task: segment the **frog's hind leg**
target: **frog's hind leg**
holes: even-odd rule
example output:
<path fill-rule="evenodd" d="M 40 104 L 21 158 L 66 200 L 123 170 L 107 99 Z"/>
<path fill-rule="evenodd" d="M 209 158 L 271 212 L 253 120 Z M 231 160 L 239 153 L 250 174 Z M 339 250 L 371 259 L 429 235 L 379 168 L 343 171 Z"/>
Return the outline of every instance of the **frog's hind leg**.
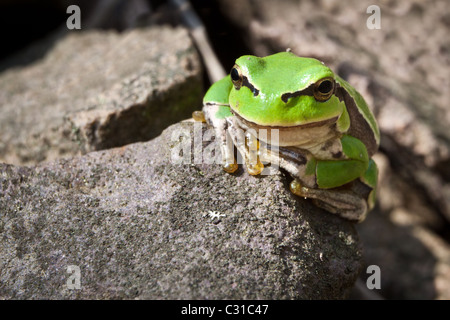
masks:
<path fill-rule="evenodd" d="M 365 219 L 368 211 L 368 206 L 367 197 L 371 190 L 357 179 L 344 187 L 329 189 L 309 188 L 302 186 L 300 181 L 296 179 L 291 183 L 290 188 L 293 193 L 299 196 L 307 198 L 311 198 L 315 205 L 349 220 L 361 222 Z"/>

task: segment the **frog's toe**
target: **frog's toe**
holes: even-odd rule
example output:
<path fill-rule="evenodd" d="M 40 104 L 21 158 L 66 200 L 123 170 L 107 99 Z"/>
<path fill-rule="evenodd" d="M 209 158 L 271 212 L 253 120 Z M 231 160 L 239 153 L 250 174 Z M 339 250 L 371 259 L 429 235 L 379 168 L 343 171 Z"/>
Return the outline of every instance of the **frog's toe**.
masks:
<path fill-rule="evenodd" d="M 256 164 L 248 164 L 247 166 L 247 170 L 250 175 L 260 175 L 264 168 L 264 165 L 259 161 L 258 160 Z"/>
<path fill-rule="evenodd" d="M 238 168 L 238 164 L 235 162 L 231 163 L 227 163 L 223 166 L 223 170 L 227 172 L 228 173 L 232 173 L 236 172 L 236 171 Z"/>
<path fill-rule="evenodd" d="M 290 191 L 294 194 L 298 196 L 305 197 L 306 199 L 307 195 L 308 188 L 304 187 L 298 179 L 294 179 L 290 184 Z"/>
<path fill-rule="evenodd" d="M 203 111 L 194 111 L 192 114 L 192 118 L 196 121 L 205 123 L 206 121 L 205 115 Z"/>

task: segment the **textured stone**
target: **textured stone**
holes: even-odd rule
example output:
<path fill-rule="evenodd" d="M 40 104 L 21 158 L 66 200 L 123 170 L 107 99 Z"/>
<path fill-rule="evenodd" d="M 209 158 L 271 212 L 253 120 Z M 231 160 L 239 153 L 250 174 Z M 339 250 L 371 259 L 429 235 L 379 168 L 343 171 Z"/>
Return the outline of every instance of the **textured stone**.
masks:
<path fill-rule="evenodd" d="M 192 134 L 192 121 L 170 126 L 160 137 L 148 142 L 134 144 L 31 167 L 0 164 L 0 298 L 31 299 L 89 298 L 212 299 L 337 299 L 346 297 L 360 273 L 362 262 L 358 237 L 353 224 L 318 208 L 308 201 L 293 196 L 288 189 L 289 178 L 282 173 L 258 178 L 248 175 L 242 168 L 234 175 L 224 173 L 218 164 L 172 164 L 170 155 L 184 141 L 183 132 Z M 66 283 L 70 275 L 66 270 L 69 265 L 79 266 L 81 273 L 81 290 L 70 290 Z M 218 212 L 219 218 L 211 216 L 210 211 Z"/>
<path fill-rule="evenodd" d="M 17 164 L 31 164 L 74 155 L 83 152 L 118 146 L 137 141 L 144 141 L 156 136 L 168 125 L 189 117 L 192 111 L 200 107 L 202 96 L 202 75 L 200 61 L 186 30 L 181 28 L 154 27 L 145 29 L 137 29 L 121 33 L 101 31 L 71 32 L 54 46 L 43 59 L 25 67 L 9 70 L 0 75 L 0 102 L 2 106 L 2 116 L 0 120 L 0 161 Z"/>

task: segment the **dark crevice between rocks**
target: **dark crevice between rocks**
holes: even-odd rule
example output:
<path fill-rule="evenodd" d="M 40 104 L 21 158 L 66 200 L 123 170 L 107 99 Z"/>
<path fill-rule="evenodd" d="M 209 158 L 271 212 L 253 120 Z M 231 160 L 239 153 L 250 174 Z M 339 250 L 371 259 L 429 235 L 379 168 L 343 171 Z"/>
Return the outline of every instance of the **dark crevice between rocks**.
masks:
<path fill-rule="evenodd" d="M 243 37 L 241 35 L 243 31 L 228 20 L 226 16 L 222 14 L 219 4 L 215 1 L 205 0 L 191 0 L 190 2 L 204 25 L 214 51 L 225 70 L 227 73 L 232 67 L 236 59 L 240 56 L 254 53 L 246 44 Z M 204 71 L 205 86 L 206 90 L 211 84 L 207 78 L 206 70 Z"/>
<path fill-rule="evenodd" d="M 140 12 L 134 12 L 129 8 L 134 5 L 126 0 L 112 0 L 101 3 L 97 0 L 74 0 L 70 1 L 46 0 L 37 1 L 31 0 L 20 0 L 16 1 L 6 1 L 0 2 L 0 37 L 8 45 L 3 48 L 0 54 L 0 72 L 15 67 L 28 65 L 44 57 L 60 39 L 71 32 L 82 32 L 93 29 L 104 30 L 113 30 L 120 32 L 133 28 L 146 27 L 152 25 L 159 25 L 168 24 L 174 26 L 178 24 L 166 4 L 167 0 L 147 0 L 150 9 L 139 7 Z M 81 30 L 69 30 L 66 26 L 66 22 L 71 14 L 66 12 L 69 5 L 78 5 L 81 12 Z"/>
<path fill-rule="evenodd" d="M 0 72 L 11 66 L 18 65 L 24 65 L 44 55 L 47 50 L 51 45 L 45 47 L 41 47 L 34 52 L 34 56 L 29 55 L 23 55 L 22 59 L 16 59 L 17 52 L 24 49 L 31 43 L 42 39 L 55 30 L 64 23 L 67 18 L 63 5 L 56 5 L 54 1 L 47 0 L 35 1 L 23 1 L 8 1 L 0 3 L 0 35 L 3 42 L 8 45 L 2 47 L 0 54 L 0 60 L 6 59 L 10 60 L 10 64 L 0 63 Z"/>
<path fill-rule="evenodd" d="M 436 168 L 436 170 L 446 182 L 450 182 L 450 159 L 445 160 L 447 161 L 443 161 L 437 164 L 435 168 Z"/>

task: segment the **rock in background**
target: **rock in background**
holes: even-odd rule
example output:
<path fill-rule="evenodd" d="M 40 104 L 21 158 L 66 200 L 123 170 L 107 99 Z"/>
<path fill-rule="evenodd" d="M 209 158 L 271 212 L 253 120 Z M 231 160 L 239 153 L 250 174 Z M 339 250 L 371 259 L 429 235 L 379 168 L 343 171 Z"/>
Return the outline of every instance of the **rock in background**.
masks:
<path fill-rule="evenodd" d="M 315 57 L 323 61 L 344 77 L 362 93 L 377 118 L 382 133 L 380 151 L 375 158 L 380 167 L 378 207 L 358 229 L 364 243 L 366 263 L 380 265 L 382 276 L 382 289 L 378 292 L 386 298 L 435 298 L 450 299 L 450 293 L 450 130 L 450 110 L 448 103 L 450 99 L 449 56 L 450 48 L 448 3 L 444 1 L 388 1 L 377 3 L 370 1 L 298 1 L 249 0 L 236 2 L 219 1 L 220 7 L 233 26 L 237 28 L 253 54 L 262 56 L 290 48 L 298 55 Z M 365 24 L 371 13 L 365 11 L 372 4 L 379 4 L 381 11 L 381 29 L 368 29 Z M 363 282 L 368 276 L 363 272 Z"/>
<path fill-rule="evenodd" d="M 198 55 L 185 29 L 166 27 L 130 30 L 122 32 L 89 30 L 84 32 L 70 32 L 56 42 L 43 58 L 27 66 L 10 69 L 0 75 L 0 100 L 2 116 L 0 120 L 0 160 L 8 163 L 31 164 L 86 152 L 119 146 L 138 141 L 144 141 L 157 136 L 168 125 L 190 117 L 191 113 L 201 107 L 203 89 L 202 70 Z"/>

